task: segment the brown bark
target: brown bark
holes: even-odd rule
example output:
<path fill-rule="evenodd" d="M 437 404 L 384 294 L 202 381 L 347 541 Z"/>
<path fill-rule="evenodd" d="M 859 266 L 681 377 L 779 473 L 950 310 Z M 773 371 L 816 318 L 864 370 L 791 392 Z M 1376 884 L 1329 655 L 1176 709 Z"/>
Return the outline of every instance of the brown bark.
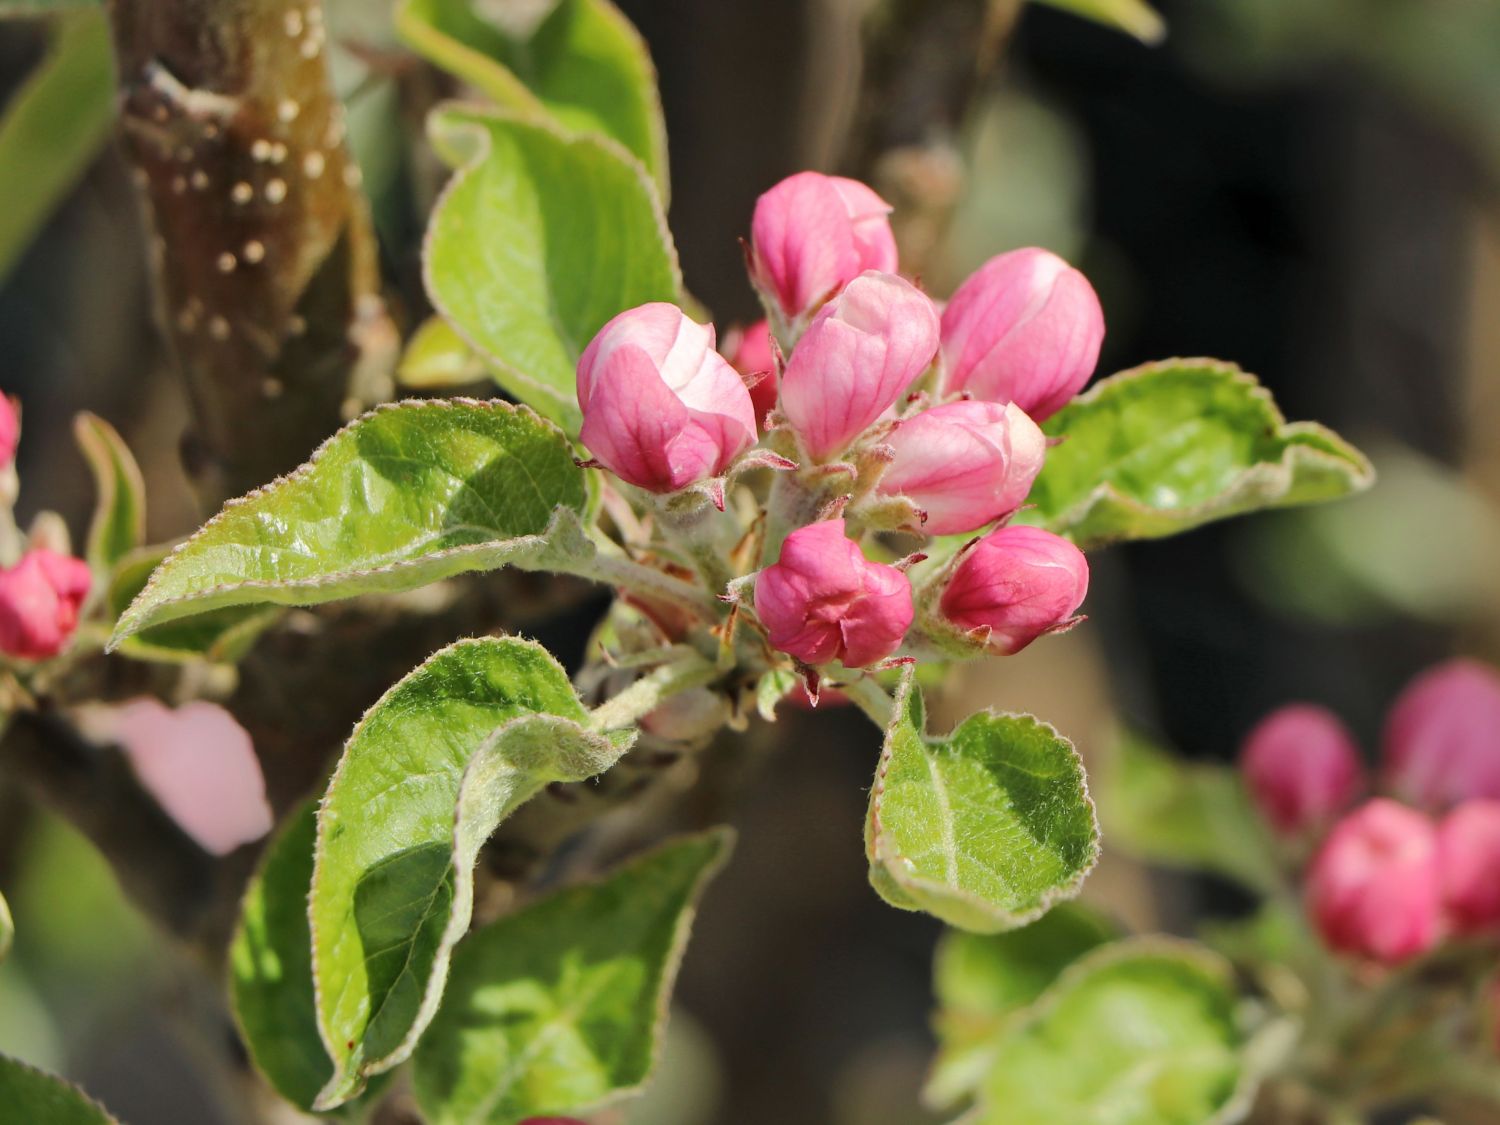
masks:
<path fill-rule="evenodd" d="M 346 148 L 344 112 L 331 87 L 321 7 L 315 0 L 113 0 L 110 11 L 121 85 L 123 137 L 155 229 L 156 273 L 163 321 L 190 391 L 196 426 L 184 441 L 184 461 L 206 507 L 265 483 L 301 462 L 339 423 L 347 398 L 361 399 L 389 368 L 396 347 L 378 290 L 374 239 L 356 167 Z"/>

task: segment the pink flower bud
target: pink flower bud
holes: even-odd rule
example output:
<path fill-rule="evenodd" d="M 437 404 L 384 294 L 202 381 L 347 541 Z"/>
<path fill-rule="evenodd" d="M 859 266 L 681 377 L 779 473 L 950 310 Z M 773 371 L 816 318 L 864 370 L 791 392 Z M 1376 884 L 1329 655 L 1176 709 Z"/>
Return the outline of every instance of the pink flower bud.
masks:
<path fill-rule="evenodd" d="M 757 424 L 762 424 L 776 405 L 778 391 L 775 359 L 769 322 L 763 318 L 734 336 L 731 363 L 747 379 L 761 375 L 749 388 Z"/>
<path fill-rule="evenodd" d="M 1486 665 L 1471 660 L 1453 660 L 1434 667 L 1413 680 L 1400 695 L 1388 715 L 1384 735 L 1386 782 L 1402 797 L 1423 806 L 1441 808 L 1475 797 L 1500 798 L 1500 674 Z"/>
<path fill-rule="evenodd" d="M 580 438 L 599 462 L 625 481 L 654 492 L 672 492 L 725 471 L 733 460 L 756 440 L 756 424 L 750 397 L 739 374 L 714 350 L 714 329 L 696 324 L 672 304 L 652 303 L 620 313 L 602 328 L 581 356 L 578 367 L 578 398 L 584 418 Z"/>
<path fill-rule="evenodd" d="M 7 467 L 14 463 L 20 435 L 20 417 L 17 405 L 9 396 L 0 393 L 0 468 Z"/>
<path fill-rule="evenodd" d="M 1038 422 L 1055 413 L 1083 387 L 1096 367 L 1104 334 L 1103 313 L 1096 294 L 1083 275 L 1054 254 L 1038 248 L 1027 248 L 996 256 L 969 277 L 952 296 L 941 317 L 945 391 L 963 391 L 990 401 L 1014 402 Z"/>
<path fill-rule="evenodd" d="M 1295 704 L 1279 708 L 1256 725 L 1245 739 L 1239 763 L 1250 794 L 1265 820 L 1280 833 L 1291 835 L 1322 827 L 1361 791 L 1364 779 L 1358 749 L 1343 723 L 1328 709 L 1308 704 Z"/>
<path fill-rule="evenodd" d="M 42 660 L 57 655 L 64 647 L 77 627 L 80 608 L 90 589 L 92 580 L 89 568 L 83 561 L 42 548 L 27 551 L 18 564 L 0 572 L 0 650 L 11 656 L 29 660 Z"/>
<path fill-rule="evenodd" d="M 783 375 L 780 394 L 781 409 L 809 456 L 821 462 L 837 455 L 893 406 L 932 362 L 938 345 L 938 316 L 932 301 L 909 283 L 892 274 L 864 273 L 852 280 L 837 297 L 821 308 L 792 352 Z"/>
<path fill-rule="evenodd" d="M 1341 820 L 1330 832 L 1309 868 L 1304 891 L 1308 910 L 1325 943 L 1334 950 L 1393 966 L 1433 948 L 1440 936 L 1441 913 L 1436 831 L 1428 816 L 1388 799 L 1372 799 Z"/>
<path fill-rule="evenodd" d="M 173 710 L 152 697 L 142 697 L 118 706 L 91 706 L 80 715 L 80 726 L 96 741 L 117 744 L 126 755 L 143 786 L 187 835 L 212 855 L 224 855 L 265 835 L 274 825 L 261 770 L 250 736 L 226 709 L 214 703 L 194 701 Z"/>
<path fill-rule="evenodd" d="M 804 316 L 865 270 L 893 272 L 897 269 L 897 249 L 888 218 L 891 208 L 871 188 L 857 181 L 805 171 L 786 178 L 759 197 L 752 218 L 750 260 L 752 280 L 768 305 L 775 305 L 789 320 Z"/>
<path fill-rule="evenodd" d="M 1439 824 L 1437 831 L 1438 862 L 1446 917 L 1453 930 L 1462 935 L 1500 930 L 1500 801 L 1489 799 L 1467 801 L 1451 811 Z"/>
<path fill-rule="evenodd" d="M 779 561 L 757 575 L 754 599 L 756 613 L 767 628 L 771 645 L 812 666 L 836 660 L 851 668 L 865 667 L 891 655 L 899 646 L 913 618 L 912 594 L 907 576 L 895 567 L 869 562 L 856 542 L 847 538 L 842 518 L 812 524 L 791 533 L 783 544 Z"/>
<path fill-rule="evenodd" d="M 979 631 L 988 649 L 1003 656 L 1019 652 L 1042 634 L 1068 628 L 1087 593 L 1089 572 L 1083 552 L 1066 540 L 1036 527 L 1006 526 L 989 533 L 963 555 L 942 594 L 939 609 L 949 624 L 967 632 Z"/>
<path fill-rule="evenodd" d="M 1020 508 L 1043 464 L 1047 444 L 1041 430 L 1018 406 L 971 400 L 936 407 L 904 420 L 886 440 L 896 455 L 879 482 L 880 493 L 905 496 L 927 515 L 924 531 L 935 536 L 973 531 Z"/>

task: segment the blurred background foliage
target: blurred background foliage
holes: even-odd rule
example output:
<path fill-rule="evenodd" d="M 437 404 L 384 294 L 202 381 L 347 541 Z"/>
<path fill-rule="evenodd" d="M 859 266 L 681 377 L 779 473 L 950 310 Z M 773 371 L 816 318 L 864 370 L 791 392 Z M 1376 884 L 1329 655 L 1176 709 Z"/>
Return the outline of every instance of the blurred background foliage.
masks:
<path fill-rule="evenodd" d="M 1353 503 L 1256 518 L 1096 555 L 1090 626 L 989 669 L 956 673 L 937 709 L 940 722 L 987 704 L 1038 712 L 1071 736 L 1097 765 L 1127 727 L 1203 761 L 1227 760 L 1256 717 L 1293 698 L 1325 702 L 1347 718 L 1371 751 L 1383 707 L 1414 670 L 1455 649 L 1500 659 L 1500 206 L 1500 5 L 1493 0 L 1162 0 L 1167 37 L 1154 48 L 1050 7 L 1027 7 L 956 134 L 937 138 L 919 163 L 886 171 L 917 196 L 953 204 L 951 222 L 924 223 L 920 208 L 897 215 L 926 285 L 940 295 L 993 252 L 1039 243 L 1076 260 L 1097 284 L 1109 323 L 1103 371 L 1175 354 L 1229 358 L 1261 376 L 1291 417 L 1325 420 L 1371 451 L 1383 480 Z M 930 973 L 937 923 L 888 910 L 868 891 L 858 835 L 874 744 L 857 716 L 827 709 L 787 716 L 768 735 L 791 748 L 737 796 L 741 850 L 707 901 L 684 972 L 664 1074 L 630 1122 L 911 1125 L 930 1052 Z M 45 506 L 83 521 L 89 481 L 65 434 L 73 411 L 90 408 L 117 423 L 141 457 L 150 489 L 153 540 L 181 534 L 197 520 L 174 453 L 186 411 L 153 326 L 140 211 L 107 134 L 113 94 L 97 12 L 53 22 L 0 22 L 0 341 L 5 390 L 26 401 L 23 518 Z M 218 1003 L 121 899 L 102 863 L 71 830 L 26 805 L 0 781 L 0 883 L 18 919 L 16 955 L 0 968 L 0 1049 L 77 1078 L 128 1122 L 234 1123 L 245 1110 L 222 1072 L 222 1049 L 175 1034 L 176 1016 Z M 755 315 L 736 243 L 759 191 L 798 167 L 837 168 L 854 113 L 861 0 L 627 0 L 660 68 L 673 174 L 672 220 L 689 285 L 723 326 Z M 425 316 L 418 273 L 421 229 L 441 174 L 420 138 L 423 110 L 447 89 L 397 44 L 384 2 L 335 0 L 329 5 L 339 84 L 379 228 L 387 285 L 408 328 Z M 1110 852 L 1085 897 L 1130 928 L 1185 931 L 1194 917 L 1243 908 L 1230 883 L 1167 881 Z"/>

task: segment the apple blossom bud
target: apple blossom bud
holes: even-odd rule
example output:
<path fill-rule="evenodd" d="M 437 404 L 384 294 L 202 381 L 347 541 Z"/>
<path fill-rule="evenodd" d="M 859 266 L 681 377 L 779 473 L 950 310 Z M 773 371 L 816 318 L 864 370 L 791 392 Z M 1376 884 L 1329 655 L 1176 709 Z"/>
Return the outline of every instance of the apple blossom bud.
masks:
<path fill-rule="evenodd" d="M 936 536 L 972 531 L 1018 510 L 1042 467 L 1047 445 L 1041 430 L 1018 406 L 972 400 L 936 407 L 903 420 L 886 440 L 895 456 L 878 483 L 880 493 L 905 496 L 927 515 L 923 530 Z"/>
<path fill-rule="evenodd" d="M 18 402 L 0 393 L 0 507 L 7 508 L 13 507 L 19 495 L 19 481 L 15 464 L 15 459 L 20 437 L 20 414 Z"/>
<path fill-rule="evenodd" d="M 1084 276 L 1056 255 L 1038 248 L 1024 248 L 992 258 L 957 288 L 941 316 L 944 389 L 998 402 L 1014 402 L 1038 422 L 1058 411 L 1083 387 L 1096 367 L 1104 334 L 1103 314 L 1096 294 Z"/>
<path fill-rule="evenodd" d="M 793 321 L 809 313 L 863 271 L 894 272 L 897 267 L 897 249 L 888 218 L 891 207 L 863 182 L 805 171 L 786 178 L 760 196 L 753 213 L 749 257 L 752 280 L 767 305 Z"/>
<path fill-rule="evenodd" d="M 1263 818 L 1277 831 L 1291 836 L 1322 827 L 1363 789 L 1363 770 L 1355 743 L 1342 722 L 1328 709 L 1308 704 L 1294 704 L 1280 708 L 1259 722 L 1245 739 L 1239 764 L 1248 789 Z"/>
<path fill-rule="evenodd" d="M 869 272 L 859 275 L 817 313 L 787 362 L 780 389 L 781 410 L 809 456 L 821 462 L 839 454 L 895 403 L 932 362 L 938 345 L 938 314 L 931 300 L 905 280 L 891 274 Z"/>
<path fill-rule="evenodd" d="M 1441 912 L 1436 830 L 1427 815 L 1388 799 L 1378 798 L 1368 802 L 1336 823 L 1310 865 L 1305 886 L 1306 908 L 1326 944 L 1332 949 L 1388 965 L 1401 963 L 1434 947 L 1440 936 Z"/>
<path fill-rule="evenodd" d="M 627 482 L 655 493 L 673 492 L 722 473 L 756 438 L 756 424 L 750 397 L 739 374 L 714 349 L 713 327 L 696 324 L 672 304 L 652 303 L 618 314 L 601 329 L 579 359 L 577 392 L 584 419 L 580 437 L 597 461 Z"/>
<path fill-rule="evenodd" d="M 988 533 L 962 556 L 941 594 L 940 612 L 948 625 L 975 635 L 989 651 L 1006 656 L 1020 651 L 1042 634 L 1063 630 L 1076 622 L 1074 615 L 1087 594 L 1089 571 L 1084 554 L 1067 540 L 1038 528 L 1009 525 Z"/>
<path fill-rule="evenodd" d="M 694 688 L 672 696 L 640 720 L 641 728 L 660 739 L 673 742 L 693 743 L 707 739 L 724 727 L 730 716 L 728 703 L 722 693 L 703 688 Z"/>
<path fill-rule="evenodd" d="M 90 569 L 83 561 L 42 548 L 28 551 L 16 565 L 0 572 L 0 650 L 11 656 L 29 660 L 42 660 L 57 655 L 65 646 L 77 627 L 80 609 L 92 585 Z"/>
<path fill-rule="evenodd" d="M 1437 831 L 1438 860 L 1445 914 L 1452 929 L 1462 935 L 1500 930 L 1500 801 L 1489 799 L 1467 801 L 1451 811 L 1439 824 Z"/>
<path fill-rule="evenodd" d="M 1384 734 L 1385 779 L 1393 791 L 1413 803 L 1440 809 L 1474 797 L 1500 798 L 1500 673 L 1479 662 L 1459 659 L 1440 664 L 1414 679 L 1398 697 L 1387 718 Z"/>
<path fill-rule="evenodd" d="M 763 318 L 733 335 L 731 351 L 731 364 L 747 379 L 756 379 L 748 386 L 757 423 L 763 425 L 767 417 L 776 405 L 778 388 L 775 359 L 769 322 Z"/>
<path fill-rule="evenodd" d="M 851 668 L 865 667 L 893 654 L 899 646 L 914 616 L 911 589 L 906 575 L 896 568 L 866 560 L 858 544 L 846 537 L 844 519 L 835 519 L 809 525 L 792 532 L 783 544 L 779 561 L 758 574 L 754 594 L 755 611 L 767 629 L 771 645 L 812 666 L 836 660 Z"/>
<path fill-rule="evenodd" d="M 0 393 L 0 467 L 8 467 L 14 463 L 20 435 L 20 417 L 18 408 L 14 400 L 9 396 Z"/>
<path fill-rule="evenodd" d="M 250 736 L 226 709 L 214 703 L 193 701 L 173 710 L 152 697 L 142 697 L 118 706 L 91 705 L 80 713 L 80 726 L 93 740 L 119 745 L 141 782 L 175 823 L 205 851 L 222 856 L 265 835 L 273 825 L 272 811 L 267 800 L 263 776 Z"/>

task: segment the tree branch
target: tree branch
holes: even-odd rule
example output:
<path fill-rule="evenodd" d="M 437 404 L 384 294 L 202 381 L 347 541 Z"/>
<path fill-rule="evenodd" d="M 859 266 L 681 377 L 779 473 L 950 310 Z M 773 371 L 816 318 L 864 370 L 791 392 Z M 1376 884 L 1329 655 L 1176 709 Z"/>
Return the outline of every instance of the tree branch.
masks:
<path fill-rule="evenodd" d="M 122 753 L 86 741 L 61 715 L 44 711 L 15 714 L 0 743 L 0 770 L 20 784 L 30 796 L 58 812 L 95 844 L 133 900 L 172 934 L 209 957 L 217 957 L 228 943 L 239 892 L 253 863 L 256 849 L 246 847 L 221 860 L 203 851 L 177 827 L 139 783 Z"/>
<path fill-rule="evenodd" d="M 374 238 L 356 167 L 346 149 L 344 111 L 330 85 L 321 5 L 315 0 L 111 0 L 110 13 L 121 86 L 123 137 L 156 230 L 156 270 L 163 321 L 190 391 L 196 429 L 184 440 L 184 462 L 206 506 L 249 490 L 294 467 L 340 423 L 346 398 L 364 398 L 387 377 L 397 347 L 379 292 Z"/>

